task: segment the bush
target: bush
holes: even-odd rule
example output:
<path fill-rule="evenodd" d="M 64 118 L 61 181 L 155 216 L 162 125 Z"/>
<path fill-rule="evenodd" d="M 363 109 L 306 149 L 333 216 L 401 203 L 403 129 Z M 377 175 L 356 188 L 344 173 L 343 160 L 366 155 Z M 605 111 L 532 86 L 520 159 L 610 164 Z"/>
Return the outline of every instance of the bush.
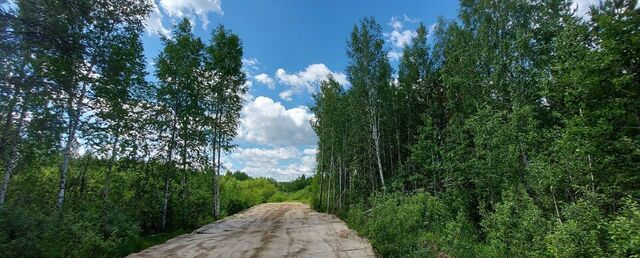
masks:
<path fill-rule="evenodd" d="M 52 257 L 109 257 L 126 255 L 131 251 L 126 248 L 126 243 L 138 238 L 140 231 L 137 224 L 127 216 L 117 210 L 105 210 L 104 214 L 99 210 L 81 210 L 70 207 L 61 213 L 53 208 L 31 209 L 16 206 L 12 207 L 5 207 L 0 213 L 0 257 L 37 257 L 41 256 Z"/>
<path fill-rule="evenodd" d="M 480 248 L 484 247 L 478 242 L 476 229 L 464 213 L 460 212 L 456 216 L 450 218 L 442 225 L 442 229 L 434 232 L 434 239 L 429 240 L 432 242 L 437 244 L 433 250 L 436 254 L 446 254 L 455 257 L 490 257 L 494 256 L 493 254 L 479 255 L 488 252 Z"/>
<path fill-rule="evenodd" d="M 612 254 L 618 257 L 640 257 L 640 209 L 637 202 L 629 199 L 625 203 L 618 216 L 614 217 L 608 224 L 607 227 L 610 238 L 609 248 Z"/>
<path fill-rule="evenodd" d="M 556 257 L 601 257 L 604 255 L 602 250 L 600 244 L 604 219 L 601 215 L 596 205 L 583 200 L 575 204 L 568 206 L 564 212 L 566 219 L 564 222 L 558 222 L 555 227 L 546 238 L 548 252 Z"/>
<path fill-rule="evenodd" d="M 487 235 L 487 241 L 491 248 L 496 251 L 496 254 L 501 257 L 542 257 L 545 245 L 543 239 L 548 228 L 547 223 L 543 218 L 540 210 L 533 202 L 532 198 L 521 188 L 504 191 L 502 197 L 502 202 L 496 206 L 495 210 L 492 214 L 488 215 L 482 223 L 483 228 Z"/>
<path fill-rule="evenodd" d="M 31 170 L 22 170 L 13 176 L 8 199 L 0 208 L 0 257 L 120 257 L 163 242 L 177 234 L 190 232 L 199 227 L 212 221 L 211 210 L 211 174 L 188 170 L 186 185 L 182 185 L 183 172 L 172 174 L 166 227 L 163 232 L 161 225 L 162 190 L 164 186 L 164 165 L 153 161 L 143 163 L 123 161 L 116 164 L 109 188 L 109 200 L 104 199 L 105 167 L 100 161 L 87 156 L 79 160 L 72 160 L 65 202 L 62 209 L 54 208 L 55 197 L 58 187 L 59 172 L 56 161 L 49 166 L 37 167 Z M 230 215 L 255 205 L 269 201 L 278 193 L 276 182 L 272 180 L 247 178 L 242 172 L 222 177 L 221 188 L 221 200 L 222 216 Z M 285 194 L 288 199 L 301 198 L 310 193 L 306 191 Z"/>
<path fill-rule="evenodd" d="M 419 257 L 425 255 L 427 250 L 422 240 L 422 233 L 424 228 L 424 224 L 425 194 L 406 195 L 402 194 L 390 194 L 373 197 L 372 201 L 373 206 L 369 216 L 366 233 L 370 240 L 378 252 L 385 257 L 403 257 L 412 256 Z"/>
<path fill-rule="evenodd" d="M 351 228 L 368 238 L 376 251 L 381 257 L 429 257 L 433 256 L 476 257 L 480 254 L 487 253 L 478 242 L 476 229 L 463 212 L 458 212 L 456 216 L 452 215 L 448 207 L 440 198 L 424 193 L 403 194 L 398 192 L 384 195 L 378 195 L 370 198 L 370 209 L 363 203 L 352 204 L 344 214 L 344 218 Z"/>
<path fill-rule="evenodd" d="M 269 202 L 278 202 L 293 201 L 297 201 L 306 203 L 310 203 L 311 201 L 312 196 L 311 191 L 311 186 L 306 186 L 305 188 L 292 192 L 287 192 L 277 191 L 274 195 L 273 194 L 269 200 Z"/>
<path fill-rule="evenodd" d="M 277 193 L 276 185 L 273 181 L 263 178 L 244 180 L 241 181 L 231 176 L 224 176 L 221 182 L 221 199 L 222 215 L 225 216 L 230 215 L 251 207 L 255 205 L 267 202 Z"/>

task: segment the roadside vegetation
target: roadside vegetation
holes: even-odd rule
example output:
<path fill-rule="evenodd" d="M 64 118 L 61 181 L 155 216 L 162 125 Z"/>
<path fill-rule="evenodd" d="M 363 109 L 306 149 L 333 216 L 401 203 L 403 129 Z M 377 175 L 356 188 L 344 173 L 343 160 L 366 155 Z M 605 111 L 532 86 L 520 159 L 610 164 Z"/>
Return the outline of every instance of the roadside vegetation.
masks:
<path fill-rule="evenodd" d="M 3 257 L 111 257 L 124 256 L 163 242 L 178 235 L 189 233 L 201 226 L 210 223 L 214 220 L 211 213 L 211 177 L 209 173 L 192 173 L 187 184 L 187 192 L 178 192 L 170 197 L 169 219 L 165 230 L 161 230 L 161 216 L 158 208 L 162 201 L 162 187 L 164 178 L 149 171 L 153 165 L 141 163 L 117 163 L 118 173 L 113 175 L 111 192 L 114 202 L 105 202 L 101 197 L 106 168 L 103 161 L 87 155 L 72 161 L 70 170 L 82 172 L 72 179 L 68 197 L 68 204 L 62 211 L 51 205 L 54 200 L 52 194 L 57 188 L 57 166 L 40 166 L 34 170 L 24 170 L 12 178 L 13 188 L 21 190 L 9 193 L 11 197 L 0 210 L 0 252 Z M 265 178 L 252 178 L 241 172 L 229 172 L 221 177 L 221 217 L 229 216 L 258 204 L 275 201 L 308 201 L 309 191 L 295 190 L 284 192 L 279 188 L 290 183 L 281 183 Z M 172 188 L 180 189 L 180 180 L 172 180 Z"/>
<path fill-rule="evenodd" d="M 313 127 L 319 139 L 315 175 L 284 183 L 265 178 L 252 178 L 241 172 L 227 173 L 220 155 L 233 149 L 248 83 L 242 66 L 243 40 L 220 24 L 204 39 L 195 36 L 188 18 L 176 22 L 151 64 L 144 57 L 141 36 L 152 5 L 145 0 L 17 0 L 0 4 L 0 257 L 118 257 L 134 252 L 263 202 L 298 201 L 310 203 L 316 210 L 336 214 L 369 239 L 380 256 L 389 257 L 638 257 L 640 252 L 640 12 L 637 0 L 604 0 L 585 16 L 575 16 L 570 0 L 461 0 L 457 19 L 440 19 L 432 30 L 422 24 L 402 54 L 397 68 L 390 65 L 387 44 L 380 24 L 370 17 L 363 18 L 347 37 L 347 86 L 330 78 L 322 83 L 315 96 Z M 148 81 L 149 70 L 156 81 Z"/>
<path fill-rule="evenodd" d="M 162 37 L 162 48 L 151 64 L 155 81 L 148 81 L 147 62 L 143 53 L 142 35 L 146 18 L 152 10 L 152 2 L 144 0 L 17 0 L 0 2 L 0 198 L 0 257 L 118 257 L 136 251 L 274 198 L 292 200 L 309 198 L 294 191 L 280 192 L 282 185 L 266 178 L 251 178 L 240 172 L 224 175 L 225 168 L 221 161 L 221 154 L 232 150 L 246 88 L 246 76 L 242 69 L 243 46 L 240 38 L 222 25 L 212 29 L 207 40 L 196 37 L 187 17 L 175 23 L 169 36 Z"/>
<path fill-rule="evenodd" d="M 640 12 L 635 1 L 621 0 L 603 1 L 583 17 L 575 15 L 570 1 L 477 0 L 461 1 L 458 18 L 453 20 L 440 19 L 432 31 L 421 25 L 411 42 L 405 48 L 396 71 L 390 64 L 381 25 L 368 16 L 356 24 L 347 39 L 347 65 L 348 88 L 331 79 L 324 82 L 315 97 L 315 127 L 319 140 L 312 204 L 317 210 L 337 214 L 371 242 L 381 257 L 637 257 L 640 253 L 640 72 Z"/>

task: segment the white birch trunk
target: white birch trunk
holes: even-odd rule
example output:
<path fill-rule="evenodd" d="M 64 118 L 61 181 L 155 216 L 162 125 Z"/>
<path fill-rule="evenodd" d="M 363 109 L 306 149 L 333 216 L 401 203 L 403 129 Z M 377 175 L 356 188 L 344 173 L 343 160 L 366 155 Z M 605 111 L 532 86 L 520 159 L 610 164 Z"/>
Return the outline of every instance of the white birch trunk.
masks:
<path fill-rule="evenodd" d="M 17 149 L 20 139 L 20 135 L 27 112 L 26 104 L 23 104 L 18 124 L 16 127 L 16 132 L 14 133 L 11 148 L 9 151 L 9 155 L 5 163 L 5 168 L 2 185 L 0 189 L 0 206 L 4 203 L 8 189 L 11 177 L 15 168 L 17 156 Z"/>
<path fill-rule="evenodd" d="M 87 88 L 86 83 L 83 83 L 80 95 L 75 101 L 77 102 L 75 110 L 74 111 L 73 104 L 74 99 L 71 99 L 68 104 L 69 122 L 68 135 L 64 151 L 63 161 L 60 167 L 60 176 L 59 191 L 56 203 L 56 207 L 61 208 L 64 202 L 66 187 L 67 174 L 70 160 L 72 153 L 72 145 L 75 140 L 80 118 L 80 115 L 82 111 L 82 107 Z"/>
<path fill-rule="evenodd" d="M 170 192 L 170 182 L 169 171 L 165 171 L 164 187 L 163 194 L 162 220 L 161 228 L 164 231 L 166 227 L 167 213 L 168 207 L 168 203 Z M 175 142 L 176 126 L 177 121 L 175 117 L 172 123 L 171 139 L 167 151 L 167 158 L 168 156 L 167 162 L 171 167 L 172 163 L 172 159 L 174 143 Z M 174 168 L 169 168 L 170 170 Z"/>
<path fill-rule="evenodd" d="M 107 200 L 110 189 L 111 180 L 113 167 L 117 154 L 117 147 L 119 140 L 119 135 L 116 135 L 114 141 L 112 145 L 112 150 L 107 172 L 107 176 L 105 185 L 103 193 L 104 197 L 104 200 Z"/>

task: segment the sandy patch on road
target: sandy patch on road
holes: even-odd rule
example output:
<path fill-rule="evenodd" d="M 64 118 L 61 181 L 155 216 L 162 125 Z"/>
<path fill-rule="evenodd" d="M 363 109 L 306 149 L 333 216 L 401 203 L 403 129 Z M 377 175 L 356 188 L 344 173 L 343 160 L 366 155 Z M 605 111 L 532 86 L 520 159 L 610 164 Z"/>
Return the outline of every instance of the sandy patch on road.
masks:
<path fill-rule="evenodd" d="M 129 255 L 128 257 L 260 257 L 375 257 L 371 245 L 364 239 L 348 228 L 345 223 L 334 216 L 313 211 L 306 204 L 298 203 L 269 203 L 256 206 L 246 211 L 200 228 L 192 233 L 179 236 L 169 240 L 163 244 L 155 246 L 138 253 Z"/>

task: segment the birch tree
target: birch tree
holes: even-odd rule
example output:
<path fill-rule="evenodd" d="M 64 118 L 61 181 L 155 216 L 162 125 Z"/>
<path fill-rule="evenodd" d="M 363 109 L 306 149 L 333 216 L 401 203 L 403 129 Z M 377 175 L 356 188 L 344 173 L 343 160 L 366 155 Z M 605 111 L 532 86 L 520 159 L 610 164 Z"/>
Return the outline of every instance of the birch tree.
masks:
<path fill-rule="evenodd" d="M 239 123 L 240 111 L 242 107 L 243 97 L 247 90 L 245 86 L 246 76 L 242 70 L 242 59 L 243 51 L 241 42 L 238 36 L 220 25 L 213 31 L 210 45 L 206 49 L 206 59 L 204 68 L 205 90 L 206 96 L 203 103 L 206 110 L 209 132 L 212 159 L 211 167 L 213 171 L 212 176 L 212 214 L 215 220 L 220 218 L 220 171 L 222 167 L 221 156 L 222 151 L 229 151 L 233 146 L 232 142 L 237 132 L 237 127 Z"/>
<path fill-rule="evenodd" d="M 187 157 L 186 148 L 191 136 L 191 123 L 198 113 L 197 107 L 198 83 L 197 72 L 202 62 L 201 54 L 204 46 L 201 41 L 192 34 L 190 22 L 185 18 L 174 29 L 172 38 L 163 37 L 164 48 L 156 60 L 156 75 L 159 80 L 158 99 L 165 111 L 165 117 L 169 121 L 160 121 L 161 131 L 166 132 L 167 136 L 165 143 L 165 157 L 166 167 L 164 181 L 162 212 L 162 228 L 166 228 L 167 213 L 169 202 L 171 179 L 178 164 L 174 159 L 174 155 L 178 149 L 182 140 L 182 150 L 179 154 L 182 158 L 181 162 L 184 169 Z"/>
<path fill-rule="evenodd" d="M 104 151 L 108 161 L 106 178 L 103 191 L 103 198 L 108 200 L 108 196 L 114 164 L 118 158 L 120 150 L 127 147 L 123 142 L 130 142 L 126 138 L 134 128 L 135 123 L 131 122 L 134 115 L 134 109 L 138 106 L 132 94 L 145 86 L 145 79 L 146 73 L 142 45 L 140 38 L 140 27 L 137 31 L 128 31 L 113 37 L 105 55 L 105 62 L 98 67 L 100 76 L 92 101 L 92 107 L 95 111 L 98 122 L 96 131 L 87 142 Z"/>
<path fill-rule="evenodd" d="M 354 28 L 349 41 L 347 53 L 349 58 L 349 64 L 347 68 L 347 76 L 354 89 L 360 96 L 362 112 L 367 114 L 368 124 L 367 130 L 370 134 L 374 155 L 375 162 L 380 181 L 383 189 L 385 189 L 385 175 L 382 162 L 383 148 L 381 140 L 385 129 L 380 127 L 383 123 L 384 115 L 384 110 L 387 106 L 388 96 L 390 88 L 392 69 L 388 61 L 381 27 L 374 19 L 369 17 L 362 20 L 359 25 Z"/>

